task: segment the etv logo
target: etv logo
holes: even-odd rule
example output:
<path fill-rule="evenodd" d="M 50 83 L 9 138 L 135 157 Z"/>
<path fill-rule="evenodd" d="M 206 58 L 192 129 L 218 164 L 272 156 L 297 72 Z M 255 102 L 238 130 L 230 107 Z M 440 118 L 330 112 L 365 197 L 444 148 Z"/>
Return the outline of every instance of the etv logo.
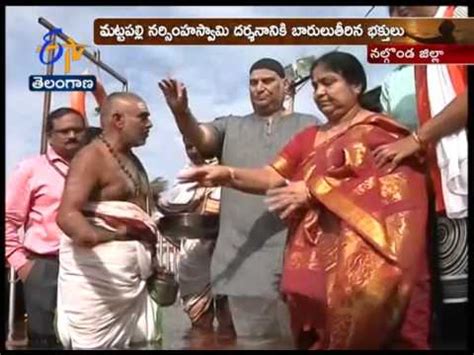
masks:
<path fill-rule="evenodd" d="M 65 62 L 65 72 L 66 74 L 70 72 L 70 66 L 71 60 L 74 61 L 80 60 L 82 56 L 84 50 L 87 45 L 79 44 L 74 40 L 70 36 L 64 45 L 58 43 L 52 44 L 52 36 L 57 35 L 62 33 L 62 28 L 54 28 L 47 33 L 43 37 L 43 45 L 37 47 L 36 52 L 39 52 L 39 58 L 42 63 L 46 65 L 56 63 L 63 55 L 64 51 L 64 47 L 66 47 Z M 48 62 L 44 57 L 45 53 L 57 49 L 56 54 L 54 54 L 52 59 Z"/>

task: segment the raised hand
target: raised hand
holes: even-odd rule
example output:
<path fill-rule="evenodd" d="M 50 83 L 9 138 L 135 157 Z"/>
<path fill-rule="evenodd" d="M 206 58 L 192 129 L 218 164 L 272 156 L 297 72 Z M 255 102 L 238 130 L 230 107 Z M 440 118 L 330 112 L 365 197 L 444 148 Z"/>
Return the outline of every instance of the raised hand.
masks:
<path fill-rule="evenodd" d="M 186 86 L 185 88 L 184 84 L 174 79 L 164 79 L 158 83 L 158 84 L 165 97 L 167 103 L 174 115 L 179 115 L 185 113 L 188 109 L 188 100 Z"/>

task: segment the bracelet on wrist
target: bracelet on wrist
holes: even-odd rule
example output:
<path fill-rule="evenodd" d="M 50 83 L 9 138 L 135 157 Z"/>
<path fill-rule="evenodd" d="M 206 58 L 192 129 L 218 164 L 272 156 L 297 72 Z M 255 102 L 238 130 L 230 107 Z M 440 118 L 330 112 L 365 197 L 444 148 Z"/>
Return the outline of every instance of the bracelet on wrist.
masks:
<path fill-rule="evenodd" d="M 415 141 L 420 147 L 421 150 L 424 151 L 426 150 L 426 143 L 420 138 L 419 134 L 415 131 L 411 134 L 412 137 Z"/>
<path fill-rule="evenodd" d="M 312 201 L 312 196 L 310 191 L 308 187 L 306 185 L 305 191 L 306 189 L 306 193 L 307 203 L 309 205 L 311 205 Z"/>
<path fill-rule="evenodd" d="M 233 168 L 229 167 L 228 168 L 230 176 L 230 182 L 234 181 L 235 179 L 235 170 Z"/>

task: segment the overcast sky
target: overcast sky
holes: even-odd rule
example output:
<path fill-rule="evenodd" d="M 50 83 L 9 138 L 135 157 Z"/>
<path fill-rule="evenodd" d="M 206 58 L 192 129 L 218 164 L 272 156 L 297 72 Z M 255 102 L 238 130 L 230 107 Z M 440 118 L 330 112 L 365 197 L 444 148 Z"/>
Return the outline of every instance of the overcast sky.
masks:
<path fill-rule="evenodd" d="M 145 17 L 162 18 L 272 18 L 364 17 L 370 6 L 350 7 L 280 7 L 276 6 L 238 7 L 100 7 L 6 7 L 6 178 L 20 160 L 39 152 L 43 99 L 43 93 L 28 91 L 28 79 L 30 75 L 45 73 L 45 67 L 39 60 L 36 47 L 42 44 L 42 36 L 48 31 L 38 23 L 38 18 L 43 17 L 79 42 L 101 50 L 101 59 L 129 80 L 129 89 L 143 97 L 148 104 L 154 126 L 145 146 L 138 148 L 136 152 L 143 162 L 151 179 L 160 176 L 172 181 L 176 174 L 185 165 L 185 156 L 181 138 L 171 114 L 157 85 L 158 80 L 170 75 L 175 77 L 187 84 L 191 110 L 200 121 L 208 121 L 218 116 L 229 114 L 248 114 L 251 110 L 248 89 L 248 70 L 251 64 L 262 57 L 273 57 L 286 65 L 295 62 L 298 58 L 313 55 L 317 56 L 331 50 L 337 46 L 125 46 L 95 46 L 93 42 L 93 22 L 95 18 Z M 368 89 L 380 84 L 386 74 L 393 69 L 392 65 L 369 65 L 366 61 L 366 50 L 364 46 L 342 46 L 338 49 L 349 51 L 358 57 L 365 66 L 368 76 Z M 316 109 L 311 97 L 311 87 L 307 84 L 296 96 L 295 111 L 315 114 Z M 100 77 L 108 93 L 121 90 L 121 84 L 105 72 L 99 72 Z M 71 74 L 81 74 L 87 67 L 93 74 L 97 74 L 97 69 L 85 59 L 71 63 Z M 98 116 L 94 114 L 95 103 L 92 94 L 87 94 L 87 115 L 91 125 L 98 125 Z M 53 93 L 51 109 L 69 105 L 69 93 Z M 369 18 L 386 18 L 388 14 L 386 6 L 378 6 L 370 13 Z M 55 67 L 55 74 L 64 74 L 64 61 L 62 58 Z"/>

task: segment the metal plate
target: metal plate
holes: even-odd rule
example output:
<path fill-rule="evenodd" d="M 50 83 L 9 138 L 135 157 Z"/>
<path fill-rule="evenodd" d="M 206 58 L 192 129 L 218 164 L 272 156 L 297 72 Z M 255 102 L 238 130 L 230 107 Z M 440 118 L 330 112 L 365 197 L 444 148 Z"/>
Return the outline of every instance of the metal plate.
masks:
<path fill-rule="evenodd" d="M 219 224 L 219 215 L 202 215 L 194 213 L 178 213 L 163 216 L 159 221 L 158 226 L 160 233 L 168 239 L 173 239 L 174 241 L 178 241 L 183 238 L 198 239 L 216 239 L 218 234 Z"/>

